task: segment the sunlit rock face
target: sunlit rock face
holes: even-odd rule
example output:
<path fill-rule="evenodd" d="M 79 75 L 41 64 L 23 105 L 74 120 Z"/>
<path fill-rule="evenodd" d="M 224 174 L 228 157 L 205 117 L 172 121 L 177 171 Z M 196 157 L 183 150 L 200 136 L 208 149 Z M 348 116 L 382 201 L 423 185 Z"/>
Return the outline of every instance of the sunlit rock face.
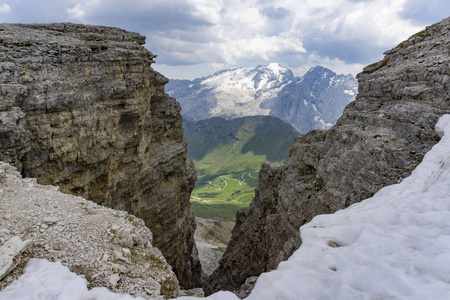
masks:
<path fill-rule="evenodd" d="M 296 139 L 284 164 L 277 168 L 265 163 L 260 172 L 260 182 L 250 207 L 240 210 L 237 214 L 237 222 L 229 245 L 218 267 L 209 279 L 207 289 L 209 293 L 221 289 L 234 290 L 239 288 L 248 277 L 276 268 L 279 262 L 287 259 L 301 244 L 299 228 L 318 214 L 331 213 L 371 196 L 382 187 L 399 182 L 410 174 L 421 161 L 424 155 L 440 138 L 433 129 L 440 116 L 450 112 L 450 58 L 448 54 L 450 49 L 450 17 L 409 38 L 393 49 L 386 52 L 383 60 L 366 67 L 357 77 L 359 84 L 359 92 L 355 101 L 349 104 L 335 126 L 328 131 L 313 131 Z"/>
<path fill-rule="evenodd" d="M 39 183 L 58 185 L 63 192 L 79 195 L 103 205 L 127 211 L 143 219 L 154 235 L 154 245 L 160 249 L 173 268 L 183 287 L 199 286 L 201 279 L 201 269 L 193 239 L 195 220 L 190 208 L 189 196 L 196 179 L 196 171 L 187 155 L 186 142 L 182 130 L 179 104 L 163 92 L 166 78 L 152 69 L 154 55 L 142 46 L 145 42 L 144 36 L 116 28 L 70 24 L 0 24 L 0 159 L 16 166 L 24 176 L 37 178 Z"/>

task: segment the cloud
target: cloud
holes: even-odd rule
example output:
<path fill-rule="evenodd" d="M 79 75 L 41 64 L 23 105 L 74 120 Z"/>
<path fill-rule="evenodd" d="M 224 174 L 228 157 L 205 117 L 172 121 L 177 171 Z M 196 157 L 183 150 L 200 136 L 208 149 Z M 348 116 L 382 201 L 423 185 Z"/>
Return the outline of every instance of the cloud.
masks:
<path fill-rule="evenodd" d="M 333 57 L 352 63 L 357 61 L 366 62 L 376 53 L 381 53 L 420 29 L 407 20 L 399 18 L 398 13 L 402 8 L 403 0 L 391 0 L 353 1 L 338 0 L 331 2 L 318 1 L 310 2 L 305 2 L 305 6 L 295 6 L 291 3 L 291 10 L 297 10 L 293 13 L 296 17 L 293 28 L 300 36 L 307 50 L 314 50 L 326 57 Z"/>
<path fill-rule="evenodd" d="M 0 2 L 0 13 L 9 13 L 11 9 L 9 5 L 5 3 Z"/>
<path fill-rule="evenodd" d="M 405 19 L 409 19 L 418 24 L 423 25 L 429 25 L 433 22 L 435 22 L 449 15 L 450 9 L 450 2 L 447 0 L 429 0 L 425 1 L 421 0 L 407 0 L 404 4 L 402 9 L 400 12 L 400 16 Z"/>
<path fill-rule="evenodd" d="M 365 65 L 381 59 L 382 53 L 424 27 L 444 18 L 450 9 L 448 0 L 336 0 L 330 1 L 294 0 L 145 0 L 62 0 L 58 1 L 40 0 L 0 0 L 0 13 L 8 12 L 1 16 L 4 22 L 60 22 L 67 21 L 119 27 L 146 35 L 148 48 L 158 56 L 156 64 L 172 70 L 214 70 L 218 67 L 248 66 L 277 61 L 292 69 L 299 70 L 310 64 L 333 65 L 347 73 L 355 73 L 356 66 Z"/>
<path fill-rule="evenodd" d="M 361 72 L 365 64 L 355 63 L 349 63 L 345 61 L 341 60 L 337 58 L 324 57 L 315 53 L 309 53 L 308 55 L 302 56 L 298 58 L 301 63 L 296 67 L 292 69 L 295 74 L 303 74 L 307 72 L 310 68 L 319 65 L 328 68 L 339 74 L 350 74 L 355 75 L 360 72 Z"/>
<path fill-rule="evenodd" d="M 278 8 L 270 7 L 266 7 L 261 10 L 262 14 L 266 16 L 270 19 L 275 20 L 280 20 L 284 19 L 289 16 L 289 11 L 286 9 L 282 7 L 276 7 Z"/>
<path fill-rule="evenodd" d="M 399 16 L 404 7 L 405 0 L 372 0 L 358 1 L 354 0 L 312 1 L 284 0 L 264 1 L 248 0 L 244 1 L 230 0 L 212 1 L 193 0 L 189 1 L 191 15 L 208 23 L 201 30 L 202 37 L 209 42 L 191 44 L 193 31 L 186 32 L 180 31 L 176 37 L 167 32 L 161 33 L 158 37 L 166 45 L 161 63 L 169 65 L 204 63 L 217 63 L 229 66 L 239 66 L 249 62 L 267 63 L 271 61 L 286 62 L 286 57 L 296 58 L 286 65 L 295 69 L 301 69 L 300 63 L 306 63 L 313 53 L 316 62 L 321 58 L 325 63 L 337 65 L 343 70 L 347 64 L 349 72 L 355 73 L 355 67 L 370 63 L 381 58 L 382 53 L 422 28 L 413 22 Z M 175 49 L 179 47 L 193 55 L 188 55 L 182 51 L 170 50 L 170 44 Z"/>
<path fill-rule="evenodd" d="M 69 14 L 69 18 L 81 21 L 84 19 L 85 12 L 83 9 L 81 4 L 79 3 L 77 3 L 73 8 L 69 8 L 65 11 Z"/>
<path fill-rule="evenodd" d="M 230 0 L 214 1 L 192 0 L 187 2 L 191 5 L 191 15 L 209 22 L 202 30 L 201 35 L 210 42 L 194 45 L 204 50 L 203 61 L 210 63 L 224 63 L 229 65 L 236 64 L 243 60 L 269 60 L 279 53 L 290 51 L 306 52 L 299 38 L 284 31 L 283 21 L 289 16 L 289 11 L 283 7 L 270 5 L 258 6 L 256 1 L 242 1 Z M 189 47 L 190 38 L 186 39 L 186 33 L 181 32 L 174 44 L 181 44 L 185 47 Z M 191 63 L 196 58 L 191 58 L 187 63 Z M 169 60 L 162 63 L 170 64 Z M 178 58 L 183 54 L 177 53 Z M 179 58 L 174 60 L 178 62 Z"/>
<path fill-rule="evenodd" d="M 21 23 L 40 23 L 59 22 L 70 21 L 67 17 L 66 10 L 75 1 L 69 0 L 52 1 L 46 0 L 37 1 L 35 0 L 0 0 L 0 7 L 3 7 L 8 10 L 8 14 L 2 15 L 2 22 Z"/>

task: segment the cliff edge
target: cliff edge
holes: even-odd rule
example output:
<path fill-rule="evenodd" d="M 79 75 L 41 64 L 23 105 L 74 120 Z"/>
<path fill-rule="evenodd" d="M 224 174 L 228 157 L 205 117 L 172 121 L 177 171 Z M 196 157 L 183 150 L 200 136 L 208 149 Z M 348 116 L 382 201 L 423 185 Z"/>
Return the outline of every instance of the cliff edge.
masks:
<path fill-rule="evenodd" d="M 249 207 L 238 211 L 236 223 L 231 240 L 219 266 L 210 277 L 207 286 L 207 294 L 221 289 L 237 290 L 247 278 L 275 268 L 282 261 L 287 259 L 301 244 L 299 228 L 316 215 L 333 212 L 370 197 L 383 186 L 397 183 L 409 175 L 421 161 L 424 155 L 440 138 L 433 129 L 440 116 L 450 112 L 450 17 L 414 35 L 393 49 L 386 52 L 383 60 L 366 67 L 358 76 L 359 90 L 356 100 L 348 105 L 335 126 L 328 131 L 313 131 L 296 139 L 284 164 L 279 167 L 274 167 L 266 163 L 261 168 L 259 185 L 255 191 L 255 196 Z"/>
<path fill-rule="evenodd" d="M 160 249 L 176 273 L 183 287 L 189 288 L 201 285 L 201 268 L 194 241 L 195 220 L 190 208 L 189 195 L 195 184 L 196 172 L 187 154 L 186 142 L 182 130 L 179 104 L 163 92 L 167 79 L 152 69 L 154 55 L 142 46 L 145 42 L 145 36 L 115 28 L 62 23 L 58 24 L 0 24 L 0 160 L 15 165 L 23 176 L 36 178 L 40 184 L 50 184 L 59 186 L 61 191 L 84 197 L 102 205 L 126 211 L 144 220 L 154 235 L 154 245 Z"/>

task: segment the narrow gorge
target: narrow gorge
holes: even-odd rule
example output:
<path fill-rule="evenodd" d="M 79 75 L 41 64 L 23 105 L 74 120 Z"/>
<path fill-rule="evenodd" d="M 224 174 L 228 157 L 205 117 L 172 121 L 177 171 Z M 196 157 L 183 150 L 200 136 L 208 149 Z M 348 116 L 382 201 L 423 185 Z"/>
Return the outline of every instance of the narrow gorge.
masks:
<path fill-rule="evenodd" d="M 104 206 L 126 211 L 144 220 L 153 233 L 153 245 L 160 249 L 176 274 L 182 286 L 186 288 L 201 286 L 201 268 L 194 241 L 195 219 L 190 207 L 189 197 L 196 180 L 196 172 L 187 154 L 187 145 L 183 134 L 179 103 L 164 93 L 164 86 L 168 80 L 151 68 L 155 56 L 142 46 L 145 42 L 144 36 L 116 28 L 63 23 L 59 24 L 0 24 L 0 160 L 15 165 L 23 176 L 36 178 L 39 183 L 59 186 L 61 191 L 84 197 Z"/>

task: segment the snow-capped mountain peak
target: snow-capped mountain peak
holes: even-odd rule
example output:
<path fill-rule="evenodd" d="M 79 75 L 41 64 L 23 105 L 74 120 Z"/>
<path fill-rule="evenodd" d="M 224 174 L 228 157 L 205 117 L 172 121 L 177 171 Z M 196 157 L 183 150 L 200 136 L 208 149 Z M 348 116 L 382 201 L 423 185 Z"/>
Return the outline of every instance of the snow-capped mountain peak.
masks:
<path fill-rule="evenodd" d="M 277 63 L 271 63 L 266 66 L 259 66 L 252 70 L 256 72 L 253 78 L 255 89 L 262 89 L 266 87 L 272 88 L 275 87 L 279 87 L 284 84 L 286 84 L 294 80 L 294 76 L 291 70 L 284 67 Z"/>
<path fill-rule="evenodd" d="M 264 115 L 271 115 L 279 118 L 295 127 L 299 132 L 304 133 L 312 129 L 326 129 L 336 122 L 346 104 L 354 100 L 357 90 L 357 81 L 351 76 L 338 75 L 332 71 L 320 66 L 312 67 L 303 77 L 295 77 L 292 71 L 275 62 L 265 65 L 260 65 L 254 68 L 240 68 L 228 69 L 217 72 L 205 78 L 196 79 L 192 81 L 172 80 L 166 85 L 166 91 L 181 103 L 183 117 L 193 121 L 219 116 L 229 119 L 245 116 Z"/>
<path fill-rule="evenodd" d="M 271 63 L 265 66 L 258 66 L 255 68 L 237 68 L 224 70 L 217 72 L 201 81 L 202 85 L 210 87 L 231 87 L 243 89 L 243 90 L 252 89 L 256 91 L 262 89 L 269 87 L 271 88 L 279 86 L 286 83 L 294 78 L 294 76 L 290 70 L 276 63 Z"/>

